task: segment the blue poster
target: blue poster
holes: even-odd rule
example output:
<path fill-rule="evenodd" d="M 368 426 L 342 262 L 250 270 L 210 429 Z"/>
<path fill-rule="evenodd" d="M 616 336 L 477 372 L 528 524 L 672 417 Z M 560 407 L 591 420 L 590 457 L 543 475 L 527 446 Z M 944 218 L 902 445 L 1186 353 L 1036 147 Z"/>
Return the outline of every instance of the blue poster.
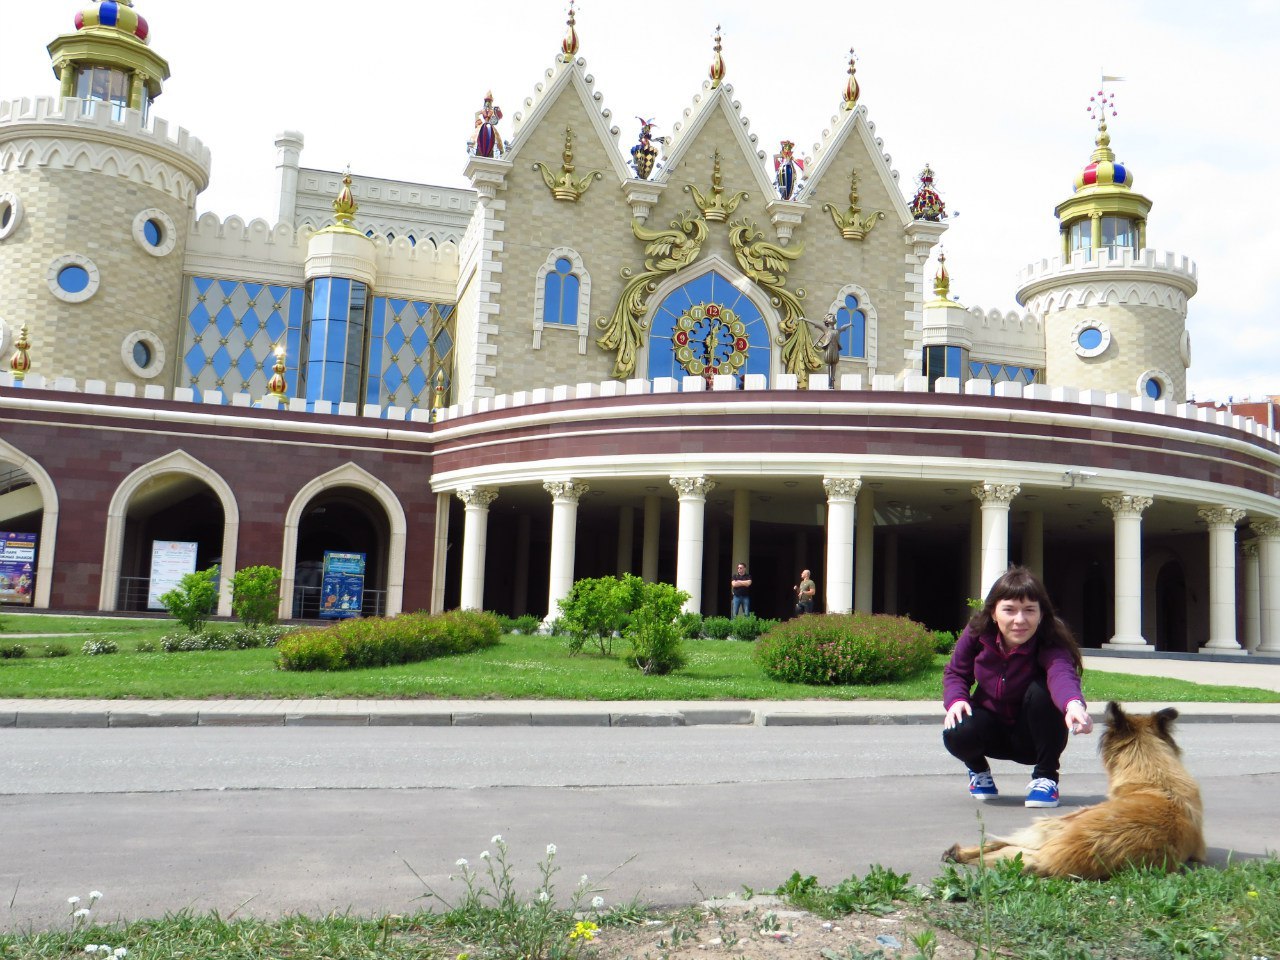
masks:
<path fill-rule="evenodd" d="M 361 616 L 366 559 L 365 553 L 326 551 L 324 557 L 319 617 L 329 619 L 353 618 Z"/>
<path fill-rule="evenodd" d="M 0 603 L 32 605 L 33 599 L 37 535 L 33 533 L 18 533 L 0 532 Z"/>

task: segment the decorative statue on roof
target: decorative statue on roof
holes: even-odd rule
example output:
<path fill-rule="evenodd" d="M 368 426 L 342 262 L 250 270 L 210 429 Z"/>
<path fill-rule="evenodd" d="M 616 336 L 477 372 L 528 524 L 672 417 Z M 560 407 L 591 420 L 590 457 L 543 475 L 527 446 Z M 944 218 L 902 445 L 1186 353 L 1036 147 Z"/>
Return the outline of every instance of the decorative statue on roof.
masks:
<path fill-rule="evenodd" d="M 781 199 L 790 200 L 794 198 L 799 182 L 804 177 L 805 160 L 794 156 L 794 142 L 789 140 L 782 140 L 780 146 L 780 152 L 774 157 L 776 185 Z"/>
<path fill-rule="evenodd" d="M 836 389 L 836 373 L 842 353 L 840 334 L 852 327 L 853 320 L 838 326 L 836 316 L 829 312 L 825 317 L 821 326 L 806 317 L 800 318 L 820 333 L 814 345 L 821 353 L 827 368 L 829 389 Z"/>
<path fill-rule="evenodd" d="M 930 167 L 927 163 L 919 176 L 919 187 L 911 203 L 911 211 L 913 219 L 936 222 L 946 218 L 945 205 L 933 186 L 934 174 Z"/>
<path fill-rule="evenodd" d="M 504 145 L 496 127 L 503 115 L 500 107 L 494 104 L 494 97 L 491 90 L 485 96 L 482 110 L 475 113 L 475 135 L 473 140 L 468 143 L 469 151 L 476 156 L 487 157 L 500 156 L 504 151 Z"/>
<path fill-rule="evenodd" d="M 665 137 L 652 137 L 652 131 L 654 120 L 637 117 L 641 125 L 638 143 L 631 148 L 632 161 L 637 177 L 642 180 L 647 180 L 652 172 L 660 151 L 654 144 L 663 144 L 667 141 Z"/>

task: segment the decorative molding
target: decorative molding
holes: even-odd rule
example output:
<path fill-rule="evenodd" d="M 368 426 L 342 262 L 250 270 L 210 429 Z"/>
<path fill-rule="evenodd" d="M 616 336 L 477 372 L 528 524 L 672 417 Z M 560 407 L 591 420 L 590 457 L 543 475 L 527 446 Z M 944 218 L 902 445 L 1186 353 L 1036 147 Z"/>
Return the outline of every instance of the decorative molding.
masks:
<path fill-rule="evenodd" d="M 1003 484 L 988 482 L 974 484 L 970 491 L 985 506 L 1001 506 L 1008 509 L 1013 499 L 1019 494 L 1021 489 L 1018 484 Z"/>
<path fill-rule="evenodd" d="M 833 477 L 829 476 L 823 478 L 822 485 L 829 501 L 834 500 L 842 500 L 855 501 L 862 486 L 862 479 L 855 477 Z"/>
<path fill-rule="evenodd" d="M 582 495 L 588 492 L 590 488 L 588 484 L 570 479 L 560 481 L 544 481 L 543 486 L 544 490 L 551 494 L 554 501 L 560 501 L 577 503 Z"/>
<path fill-rule="evenodd" d="M 164 210 L 153 207 L 142 210 L 134 217 L 131 230 L 133 238 L 140 248 L 150 255 L 157 258 L 166 256 L 175 249 L 178 239 L 178 229 L 172 218 Z M 148 239 L 144 229 L 150 220 L 158 221 L 162 233 L 160 245 L 153 245 Z"/>
<path fill-rule="evenodd" d="M 680 498 L 689 498 L 704 499 L 717 485 L 716 481 L 707 478 L 703 476 L 694 476 L 690 477 L 669 477 L 669 483 L 676 490 Z"/>
<path fill-rule="evenodd" d="M 1152 496 L 1122 494 L 1113 496 L 1103 497 L 1101 503 L 1113 512 L 1113 517 L 1117 519 L 1126 518 L 1140 518 L 1143 512 L 1153 504 Z"/>
<path fill-rule="evenodd" d="M 456 496 L 469 509 L 473 507 L 485 510 L 498 498 L 499 494 L 496 489 L 488 487 L 472 487 L 454 490 Z"/>
<path fill-rule="evenodd" d="M 100 271 L 94 262 L 84 254 L 74 253 L 57 257 L 51 263 L 46 273 L 46 281 L 49 289 L 56 298 L 68 303 L 82 303 L 90 299 L 99 289 L 101 278 Z M 85 289 L 74 293 L 64 290 L 58 282 L 60 271 L 69 266 L 80 266 L 88 275 L 88 281 Z"/>
<path fill-rule="evenodd" d="M 163 340 L 153 330 L 141 329 L 131 333 L 123 339 L 121 346 L 121 359 L 127 369 L 136 376 L 143 379 L 152 379 L 159 375 L 165 367 L 166 355 Z M 137 364 L 133 356 L 133 348 L 139 342 L 144 342 L 150 349 L 152 356 L 152 363 L 145 368 Z"/>
<path fill-rule="evenodd" d="M 1069 340 L 1076 354 L 1084 359 L 1099 356 L 1107 351 L 1112 341 L 1112 335 L 1109 325 L 1103 320 L 1091 318 L 1087 318 L 1079 321 L 1073 326 L 1069 334 Z M 1080 334 L 1089 329 L 1095 329 L 1099 332 L 1101 339 L 1097 346 L 1090 348 L 1082 346 L 1079 341 Z"/>
<path fill-rule="evenodd" d="M 18 195 L 10 191 L 0 192 L 0 241 L 7 239 L 17 228 L 23 218 L 23 205 Z M 8 220 L 4 220 L 7 214 Z"/>
<path fill-rule="evenodd" d="M 1261 518 L 1251 520 L 1249 526 L 1259 540 L 1271 540 L 1280 539 L 1280 520 L 1274 519 L 1262 519 Z"/>
<path fill-rule="evenodd" d="M 1197 509 L 1197 514 L 1209 527 L 1226 526 L 1235 527 L 1247 514 L 1246 510 L 1224 506 L 1204 506 Z"/>

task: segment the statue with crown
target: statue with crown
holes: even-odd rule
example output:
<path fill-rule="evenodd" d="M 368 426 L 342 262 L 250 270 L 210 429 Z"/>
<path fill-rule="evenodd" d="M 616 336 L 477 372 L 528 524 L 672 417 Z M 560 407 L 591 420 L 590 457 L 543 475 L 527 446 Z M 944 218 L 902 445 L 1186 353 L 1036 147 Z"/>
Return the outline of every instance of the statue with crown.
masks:
<path fill-rule="evenodd" d="M 776 184 L 781 199 L 790 200 L 794 198 L 800 181 L 803 177 L 806 163 L 805 159 L 796 157 L 794 153 L 795 142 L 788 140 L 782 140 L 780 146 L 780 151 L 774 158 Z"/>
<path fill-rule="evenodd" d="M 480 157 L 491 157 L 500 156 L 504 151 L 503 141 L 496 127 L 503 115 L 500 107 L 494 104 L 494 94 L 490 91 L 485 94 L 482 110 L 475 113 L 475 135 L 468 145 L 471 153 Z"/>

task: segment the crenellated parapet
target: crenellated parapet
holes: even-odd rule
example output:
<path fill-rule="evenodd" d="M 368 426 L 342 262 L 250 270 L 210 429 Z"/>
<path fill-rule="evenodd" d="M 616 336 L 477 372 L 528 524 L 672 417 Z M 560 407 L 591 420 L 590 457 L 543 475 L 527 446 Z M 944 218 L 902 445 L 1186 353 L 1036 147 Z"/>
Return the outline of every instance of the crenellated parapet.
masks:
<path fill-rule="evenodd" d="M 1023 267 L 1018 276 L 1017 301 L 1034 313 L 1041 314 L 1070 307 L 1102 303 L 1153 305 L 1175 310 L 1185 315 L 1188 300 L 1198 289 L 1197 264 L 1188 257 L 1173 252 L 1144 249 L 1136 253 L 1126 249 L 1113 256 L 1102 250 L 1090 256 L 1087 251 L 1077 251 L 1068 261 L 1061 258 L 1046 259 Z"/>
<path fill-rule="evenodd" d="M 205 213 L 193 222 L 189 233 L 184 270 L 189 275 L 235 278 L 252 277 L 263 282 L 293 285 L 301 284 L 308 239 L 314 231 L 306 227 L 296 230 L 290 224 L 282 223 L 273 226 L 259 217 L 248 221 L 233 215 L 223 220 L 213 213 Z"/>
<path fill-rule="evenodd" d="M 198 194 L 208 185 L 212 158 L 208 147 L 182 127 L 171 133 L 168 122 L 157 117 L 146 122 L 137 110 L 121 110 L 117 121 L 109 105 L 70 98 L 61 100 L 45 97 L 0 102 L 0 173 L 20 168 L 85 170 L 118 176 L 162 191 L 193 208 Z"/>

